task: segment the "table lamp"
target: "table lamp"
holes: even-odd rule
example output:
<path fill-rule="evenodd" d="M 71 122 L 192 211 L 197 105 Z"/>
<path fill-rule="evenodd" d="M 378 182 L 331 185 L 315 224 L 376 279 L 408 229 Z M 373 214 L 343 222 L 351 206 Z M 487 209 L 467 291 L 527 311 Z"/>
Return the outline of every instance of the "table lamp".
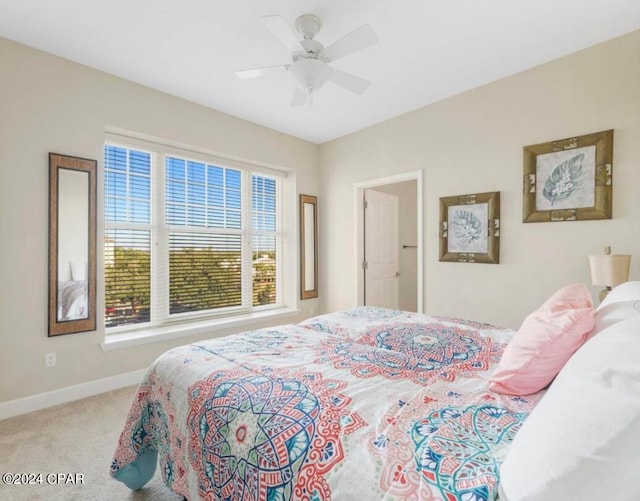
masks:
<path fill-rule="evenodd" d="M 604 255 L 589 255 L 589 260 L 591 280 L 592 285 L 605 287 L 600 293 L 599 298 L 601 303 L 615 285 L 628 281 L 630 265 L 631 255 L 615 255 L 611 254 L 611 246 L 606 246 Z"/>

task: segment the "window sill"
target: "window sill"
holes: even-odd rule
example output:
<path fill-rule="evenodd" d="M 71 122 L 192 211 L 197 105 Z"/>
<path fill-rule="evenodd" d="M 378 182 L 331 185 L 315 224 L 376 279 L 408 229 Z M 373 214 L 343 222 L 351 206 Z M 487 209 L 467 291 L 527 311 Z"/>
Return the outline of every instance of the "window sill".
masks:
<path fill-rule="evenodd" d="M 210 320 L 161 326 L 114 334 L 106 334 L 104 342 L 100 345 L 103 351 L 110 351 L 129 347 L 209 333 L 214 329 L 224 329 L 249 326 L 262 322 L 278 320 L 294 316 L 301 311 L 295 308 L 284 308 L 275 310 Z"/>

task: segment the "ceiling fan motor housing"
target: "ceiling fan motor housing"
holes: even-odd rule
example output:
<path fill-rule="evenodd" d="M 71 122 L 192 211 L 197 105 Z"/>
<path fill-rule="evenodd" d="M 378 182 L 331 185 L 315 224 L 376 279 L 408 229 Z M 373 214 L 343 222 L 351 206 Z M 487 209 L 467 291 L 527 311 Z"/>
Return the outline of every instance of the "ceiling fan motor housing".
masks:
<path fill-rule="evenodd" d="M 328 60 L 324 54 L 324 46 L 320 43 L 314 40 L 302 40 L 300 44 L 304 47 L 305 51 L 297 51 L 292 54 L 292 58 L 293 62 L 303 59 L 318 59 L 323 61 L 328 62 Z"/>

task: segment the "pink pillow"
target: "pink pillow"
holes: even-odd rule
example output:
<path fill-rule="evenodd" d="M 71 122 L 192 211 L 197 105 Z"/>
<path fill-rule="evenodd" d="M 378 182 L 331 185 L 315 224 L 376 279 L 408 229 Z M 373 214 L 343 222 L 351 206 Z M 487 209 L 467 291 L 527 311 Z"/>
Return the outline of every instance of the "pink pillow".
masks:
<path fill-rule="evenodd" d="M 588 333 L 594 328 L 594 314 L 590 292 L 584 284 L 575 284 L 563 288 L 554 293 L 542 306 L 527 316 L 519 330 L 514 335 L 504 352 L 498 366 L 490 378 L 489 388 L 495 392 L 514 395 L 526 395 L 534 393 L 546 387 L 553 379 L 575 351 L 586 341 Z"/>

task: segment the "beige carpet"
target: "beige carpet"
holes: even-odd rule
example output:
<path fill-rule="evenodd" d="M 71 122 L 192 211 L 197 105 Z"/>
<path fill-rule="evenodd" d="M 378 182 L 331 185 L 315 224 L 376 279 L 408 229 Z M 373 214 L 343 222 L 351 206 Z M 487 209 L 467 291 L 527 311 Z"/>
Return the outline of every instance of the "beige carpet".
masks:
<path fill-rule="evenodd" d="M 183 498 L 173 493 L 163 484 L 158 470 L 152 480 L 141 490 L 132 492 L 123 484 L 110 477 L 109 470 L 115 447 L 136 387 L 129 387 L 63 405 L 0 421 L 0 473 L 43 473 L 43 485 L 18 485 L 8 486 L 0 483 L 0 500 L 72 500 L 85 501 L 122 500 L 177 501 Z M 84 485 L 47 485 L 46 474 L 61 473 L 84 474 Z"/>

